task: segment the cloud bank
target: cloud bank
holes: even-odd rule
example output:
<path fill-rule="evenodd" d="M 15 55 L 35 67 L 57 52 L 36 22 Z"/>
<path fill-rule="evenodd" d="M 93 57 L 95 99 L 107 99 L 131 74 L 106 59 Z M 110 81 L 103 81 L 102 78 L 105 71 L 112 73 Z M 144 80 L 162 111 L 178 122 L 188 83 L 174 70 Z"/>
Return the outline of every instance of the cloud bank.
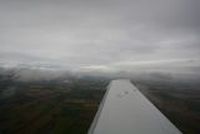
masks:
<path fill-rule="evenodd" d="M 0 65 L 5 67 L 24 66 L 48 69 L 54 69 L 69 70 L 85 72 L 99 72 L 110 73 L 115 72 L 117 73 L 125 71 L 131 72 L 144 71 L 169 71 L 178 72 L 176 71 L 186 72 L 186 71 L 195 73 L 200 67 L 200 7 L 200 1 L 196 0 L 122 0 L 39 0 L 0 0 Z"/>

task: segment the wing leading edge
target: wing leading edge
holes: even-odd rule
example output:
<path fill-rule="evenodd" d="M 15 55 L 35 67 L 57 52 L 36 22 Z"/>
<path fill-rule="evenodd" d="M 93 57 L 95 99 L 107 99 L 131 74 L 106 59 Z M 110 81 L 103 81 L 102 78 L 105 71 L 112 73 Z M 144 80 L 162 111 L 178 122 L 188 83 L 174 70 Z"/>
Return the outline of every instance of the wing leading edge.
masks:
<path fill-rule="evenodd" d="M 129 80 L 113 80 L 109 85 L 103 100 L 100 105 L 93 122 L 87 134 L 182 134 L 156 107 L 144 96 L 141 93 Z"/>

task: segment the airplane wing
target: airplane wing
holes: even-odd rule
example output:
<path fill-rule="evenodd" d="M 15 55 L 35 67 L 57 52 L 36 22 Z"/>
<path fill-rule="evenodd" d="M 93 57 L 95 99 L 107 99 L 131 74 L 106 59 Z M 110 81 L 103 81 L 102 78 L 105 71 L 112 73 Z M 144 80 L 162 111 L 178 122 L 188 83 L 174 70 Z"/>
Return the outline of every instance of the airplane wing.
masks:
<path fill-rule="evenodd" d="M 144 96 L 143 97 L 142 93 L 128 80 L 113 80 L 109 85 L 105 95 L 101 103 L 91 126 L 87 134 L 182 134 L 156 107 Z"/>

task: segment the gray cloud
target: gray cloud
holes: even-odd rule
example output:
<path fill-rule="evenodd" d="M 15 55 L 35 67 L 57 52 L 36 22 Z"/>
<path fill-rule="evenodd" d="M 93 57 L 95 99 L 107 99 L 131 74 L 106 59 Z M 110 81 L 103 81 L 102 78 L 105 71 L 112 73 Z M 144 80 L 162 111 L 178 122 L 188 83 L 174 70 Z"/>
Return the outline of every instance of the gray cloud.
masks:
<path fill-rule="evenodd" d="M 121 69 L 127 70 L 127 66 L 133 66 L 128 68 L 133 71 L 137 63 L 142 62 L 148 63 L 152 61 L 158 61 L 152 64 L 161 65 L 160 61 L 173 61 L 173 59 L 188 60 L 196 60 L 199 66 L 200 50 L 200 2 L 196 0 L 122 0 L 55 0 L 1 0 L 0 3 L 0 60 L 5 61 L 1 64 L 6 64 L 5 62 L 13 62 L 33 65 L 38 64 L 51 64 L 55 67 L 62 66 L 62 68 L 94 70 L 103 69 L 108 71 Z M 184 67 L 188 64 L 194 64 L 191 62 L 184 62 Z M 143 69 L 144 64 L 139 64 Z M 120 66 L 115 66 L 120 64 Z"/>

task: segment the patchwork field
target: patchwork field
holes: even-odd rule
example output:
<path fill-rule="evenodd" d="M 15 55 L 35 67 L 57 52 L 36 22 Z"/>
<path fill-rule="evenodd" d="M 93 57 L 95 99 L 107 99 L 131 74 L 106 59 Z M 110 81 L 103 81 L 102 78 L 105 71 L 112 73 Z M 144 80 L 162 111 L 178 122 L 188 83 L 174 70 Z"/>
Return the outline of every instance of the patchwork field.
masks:
<path fill-rule="evenodd" d="M 0 108 L 0 133 L 5 134 L 57 134 L 64 134 L 68 133 L 79 134 L 86 133 L 92 121 L 102 97 L 103 97 L 107 83 L 106 81 L 98 81 L 86 79 L 76 79 L 66 83 L 50 81 L 52 82 L 37 82 L 31 83 L 17 82 L 7 83 L 7 86 L 2 81 L 1 85 Z"/>

